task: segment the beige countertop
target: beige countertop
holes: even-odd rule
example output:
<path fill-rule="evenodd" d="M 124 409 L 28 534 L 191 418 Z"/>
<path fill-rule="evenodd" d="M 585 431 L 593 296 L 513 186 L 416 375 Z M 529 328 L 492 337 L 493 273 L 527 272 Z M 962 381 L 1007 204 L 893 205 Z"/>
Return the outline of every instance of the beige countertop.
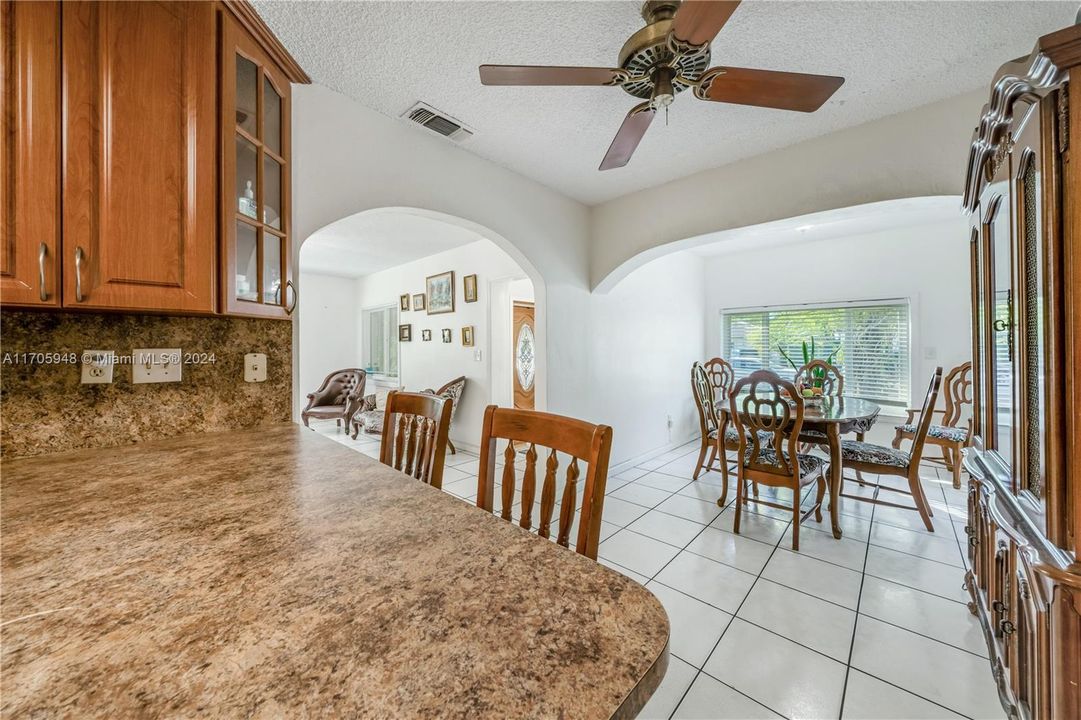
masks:
<path fill-rule="evenodd" d="M 647 590 L 623 576 L 293 424 L 259 430 L 197 435 L 116 448 L 4 461 L 0 480 L 1 640 L 0 714 L 6 717 L 468 717 L 633 718 L 660 681 L 667 664 L 668 621 L 662 606 Z"/>

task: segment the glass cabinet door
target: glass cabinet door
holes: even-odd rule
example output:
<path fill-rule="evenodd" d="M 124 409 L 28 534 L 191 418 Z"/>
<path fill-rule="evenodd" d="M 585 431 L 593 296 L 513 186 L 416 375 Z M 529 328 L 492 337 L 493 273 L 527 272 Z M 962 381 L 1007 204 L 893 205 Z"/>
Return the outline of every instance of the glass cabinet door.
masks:
<path fill-rule="evenodd" d="M 292 311 L 295 298 L 289 274 L 290 253 L 288 215 L 288 82 L 245 34 L 233 26 L 226 34 L 225 52 L 231 54 L 223 64 L 227 76 L 223 84 L 223 129 L 232 136 L 226 146 L 231 154 L 223 165 L 226 203 L 224 225 L 232 231 L 227 240 L 223 289 L 226 310 L 232 313 L 286 318 Z"/>
<path fill-rule="evenodd" d="M 993 447 L 1007 464 L 1013 467 L 1014 389 L 1014 305 L 1012 275 L 1013 265 L 1008 187 L 1004 182 L 1002 187 L 993 184 L 983 227 L 988 236 L 990 282 L 991 342 L 992 350 L 989 360 L 989 381 L 992 385 L 991 426 L 988 430 Z"/>

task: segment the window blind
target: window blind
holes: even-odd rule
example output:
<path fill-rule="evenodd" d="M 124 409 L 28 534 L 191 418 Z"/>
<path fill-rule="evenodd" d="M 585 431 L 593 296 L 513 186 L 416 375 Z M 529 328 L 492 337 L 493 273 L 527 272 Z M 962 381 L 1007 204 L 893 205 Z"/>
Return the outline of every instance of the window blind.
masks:
<path fill-rule="evenodd" d="M 756 370 L 767 368 L 790 380 L 794 372 L 781 350 L 798 366 L 803 364 L 802 342 L 815 340 L 815 357 L 826 359 L 835 352 L 833 362 L 844 374 L 844 394 L 884 403 L 906 406 L 910 401 L 910 352 L 909 307 L 907 300 L 886 301 L 825 306 L 773 307 L 727 310 L 722 315 L 723 354 L 732 365 L 737 377 L 742 377 Z"/>

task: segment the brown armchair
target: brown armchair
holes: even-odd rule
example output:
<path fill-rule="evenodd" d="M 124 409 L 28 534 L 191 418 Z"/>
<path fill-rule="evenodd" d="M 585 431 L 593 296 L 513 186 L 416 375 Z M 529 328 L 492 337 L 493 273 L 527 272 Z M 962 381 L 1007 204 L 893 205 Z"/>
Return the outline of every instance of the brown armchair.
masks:
<path fill-rule="evenodd" d="M 340 428 L 343 420 L 348 421 L 361 406 L 367 374 L 363 369 L 348 368 L 332 372 L 327 376 L 319 388 L 313 393 L 307 395 L 308 403 L 301 414 L 304 425 L 309 428 L 309 418 L 324 419 L 335 419 Z"/>

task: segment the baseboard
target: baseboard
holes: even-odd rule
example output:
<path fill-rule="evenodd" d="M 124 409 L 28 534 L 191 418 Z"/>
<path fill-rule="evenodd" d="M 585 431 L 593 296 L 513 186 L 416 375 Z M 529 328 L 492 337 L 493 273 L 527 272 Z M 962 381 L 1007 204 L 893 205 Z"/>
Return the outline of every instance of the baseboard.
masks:
<path fill-rule="evenodd" d="M 663 446 L 654 449 L 613 466 L 609 467 L 609 475 L 613 476 L 638 465 L 677 448 L 699 437 L 697 433 L 689 435 L 683 439 L 669 443 Z"/>

